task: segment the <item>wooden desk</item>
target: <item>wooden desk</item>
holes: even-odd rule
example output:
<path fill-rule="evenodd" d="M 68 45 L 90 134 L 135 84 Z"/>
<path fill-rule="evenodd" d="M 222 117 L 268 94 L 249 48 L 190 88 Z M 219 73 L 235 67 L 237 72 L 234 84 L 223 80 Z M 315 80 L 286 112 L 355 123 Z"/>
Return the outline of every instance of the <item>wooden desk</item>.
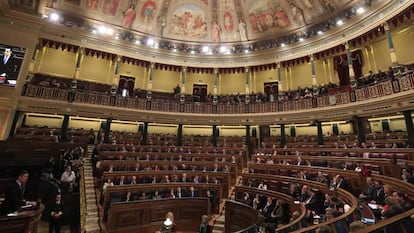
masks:
<path fill-rule="evenodd" d="M 174 215 L 174 221 L 176 224 L 176 230 L 181 231 L 190 231 L 194 232 L 198 227 L 201 220 L 201 216 L 205 214 L 209 215 L 209 203 L 207 198 L 184 198 L 180 199 L 174 199 L 152 200 L 129 202 L 116 203 L 111 205 L 108 213 L 107 229 L 109 233 L 128 233 L 132 232 L 149 233 L 153 233 L 161 228 L 167 212 L 171 211 Z"/>
<path fill-rule="evenodd" d="M 42 213 L 44 209 L 44 205 L 40 204 L 39 206 L 33 209 L 24 210 L 19 212 L 17 216 L 10 217 L 4 216 L 0 216 L 0 232 L 5 233 L 38 233 L 38 226 L 41 219 Z"/>

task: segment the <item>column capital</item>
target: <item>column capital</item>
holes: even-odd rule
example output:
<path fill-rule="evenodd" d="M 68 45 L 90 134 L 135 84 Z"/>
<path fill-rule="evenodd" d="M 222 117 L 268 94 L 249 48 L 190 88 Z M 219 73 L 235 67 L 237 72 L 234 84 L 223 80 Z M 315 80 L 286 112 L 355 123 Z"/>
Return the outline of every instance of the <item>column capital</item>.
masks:
<path fill-rule="evenodd" d="M 182 66 L 182 72 L 186 72 L 187 70 L 187 66 Z"/>
<path fill-rule="evenodd" d="M 390 27 L 389 29 L 389 23 L 388 22 L 384 22 L 383 25 L 383 26 L 385 30 L 385 31 L 389 31 Z"/>
<path fill-rule="evenodd" d="M 151 62 L 150 64 L 150 68 L 152 68 L 152 70 L 155 66 L 155 62 Z"/>
<path fill-rule="evenodd" d="M 217 68 L 219 67 L 215 67 L 213 68 L 214 70 L 214 74 L 218 74 L 219 69 Z"/>
<path fill-rule="evenodd" d="M 345 49 L 348 50 L 350 49 L 349 44 L 349 42 L 347 41 L 345 42 L 344 43 Z"/>

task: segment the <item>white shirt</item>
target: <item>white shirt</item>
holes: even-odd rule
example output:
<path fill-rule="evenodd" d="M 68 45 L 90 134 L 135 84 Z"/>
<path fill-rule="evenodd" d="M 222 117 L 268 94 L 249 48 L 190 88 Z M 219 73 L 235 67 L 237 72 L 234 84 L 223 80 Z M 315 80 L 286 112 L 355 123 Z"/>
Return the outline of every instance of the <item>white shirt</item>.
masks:
<path fill-rule="evenodd" d="M 61 179 L 59 179 L 63 182 L 71 183 L 75 182 L 76 177 L 74 171 L 70 171 L 70 173 L 69 173 L 66 171 L 61 175 Z"/>

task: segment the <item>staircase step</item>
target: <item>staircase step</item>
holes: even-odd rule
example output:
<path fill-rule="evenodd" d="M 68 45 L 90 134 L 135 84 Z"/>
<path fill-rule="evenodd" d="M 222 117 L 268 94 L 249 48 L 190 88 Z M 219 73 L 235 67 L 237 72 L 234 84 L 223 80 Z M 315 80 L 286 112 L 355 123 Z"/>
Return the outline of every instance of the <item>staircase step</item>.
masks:
<path fill-rule="evenodd" d="M 98 224 L 87 224 L 85 228 L 86 233 L 100 233 L 101 231 L 101 230 Z"/>

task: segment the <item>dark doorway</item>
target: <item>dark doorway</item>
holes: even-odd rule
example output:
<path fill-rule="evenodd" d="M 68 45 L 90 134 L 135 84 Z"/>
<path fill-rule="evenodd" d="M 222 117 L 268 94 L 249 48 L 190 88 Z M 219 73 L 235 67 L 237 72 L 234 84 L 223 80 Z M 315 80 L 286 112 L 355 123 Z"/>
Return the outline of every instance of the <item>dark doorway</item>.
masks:
<path fill-rule="evenodd" d="M 264 83 L 264 92 L 267 100 L 271 102 L 275 102 L 273 101 L 277 100 L 278 92 L 278 82 L 266 82 L 268 83 Z"/>
<path fill-rule="evenodd" d="M 118 93 L 124 97 L 127 97 L 132 96 L 135 84 L 135 78 L 133 77 L 125 76 L 121 75 L 120 78 L 118 85 Z"/>
<path fill-rule="evenodd" d="M 205 84 L 193 84 L 193 102 L 207 102 L 207 85 Z"/>

